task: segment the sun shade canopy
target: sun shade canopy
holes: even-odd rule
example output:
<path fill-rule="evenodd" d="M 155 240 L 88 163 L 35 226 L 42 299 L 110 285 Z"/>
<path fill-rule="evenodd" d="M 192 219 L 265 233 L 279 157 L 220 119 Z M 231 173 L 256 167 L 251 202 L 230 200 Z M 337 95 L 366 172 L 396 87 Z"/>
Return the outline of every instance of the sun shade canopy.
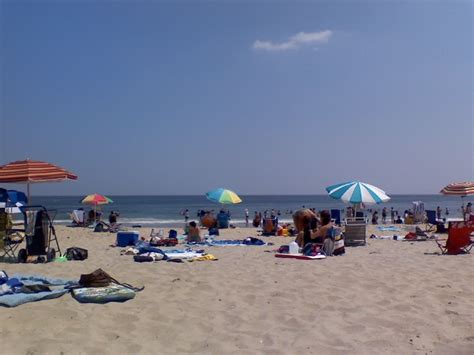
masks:
<path fill-rule="evenodd" d="M 452 183 L 444 187 L 440 192 L 443 194 L 448 195 L 461 196 L 474 195 L 474 182 L 458 182 L 456 183 Z"/>
<path fill-rule="evenodd" d="M 53 164 L 45 162 L 31 160 L 27 159 L 28 160 L 17 161 L 9 163 L 0 167 L 0 183 L 28 183 L 51 182 L 67 180 L 77 180 L 77 176 L 66 170 Z"/>
<path fill-rule="evenodd" d="M 390 200 L 390 197 L 382 190 L 372 185 L 366 183 L 355 181 L 350 182 L 342 183 L 330 186 L 326 188 L 326 190 L 331 198 L 338 199 L 343 201 L 347 203 L 358 204 L 362 203 L 367 204 L 378 204 Z"/>
<path fill-rule="evenodd" d="M 219 188 L 206 193 L 207 200 L 208 198 L 210 201 L 217 202 L 223 204 L 236 204 L 242 202 L 241 198 L 234 192 L 230 190 L 222 188 Z"/>

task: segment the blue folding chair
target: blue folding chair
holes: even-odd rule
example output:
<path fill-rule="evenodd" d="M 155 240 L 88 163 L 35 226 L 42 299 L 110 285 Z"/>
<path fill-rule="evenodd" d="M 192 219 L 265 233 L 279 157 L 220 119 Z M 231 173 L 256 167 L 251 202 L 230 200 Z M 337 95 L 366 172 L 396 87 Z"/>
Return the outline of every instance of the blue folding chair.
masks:
<path fill-rule="evenodd" d="M 331 209 L 330 214 L 331 212 L 331 219 L 336 225 L 340 225 L 341 223 L 341 213 L 339 209 Z"/>
<path fill-rule="evenodd" d="M 434 210 L 427 210 L 425 211 L 427 218 L 427 226 L 425 231 L 428 232 L 433 232 L 435 231 L 439 233 L 444 233 L 446 232 L 445 223 L 437 220 L 436 211 Z"/>

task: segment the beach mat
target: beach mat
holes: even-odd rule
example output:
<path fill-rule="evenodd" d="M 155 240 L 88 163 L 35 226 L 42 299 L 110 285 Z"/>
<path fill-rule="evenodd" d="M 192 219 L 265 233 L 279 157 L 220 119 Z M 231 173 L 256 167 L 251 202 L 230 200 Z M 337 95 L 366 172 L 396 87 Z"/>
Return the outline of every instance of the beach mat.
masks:
<path fill-rule="evenodd" d="M 72 295 L 74 299 L 81 303 L 93 303 L 102 304 L 110 302 L 124 302 L 131 299 L 135 297 L 136 292 L 126 287 L 119 285 L 111 285 L 106 287 L 86 288 L 80 288 L 72 290 Z"/>

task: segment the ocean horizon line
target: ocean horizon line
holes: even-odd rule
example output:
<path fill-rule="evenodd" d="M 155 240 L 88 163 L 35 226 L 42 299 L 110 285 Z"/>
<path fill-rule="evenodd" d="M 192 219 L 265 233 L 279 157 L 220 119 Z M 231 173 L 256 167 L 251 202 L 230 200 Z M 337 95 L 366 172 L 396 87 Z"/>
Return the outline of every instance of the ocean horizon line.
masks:
<path fill-rule="evenodd" d="M 125 195 L 119 194 L 114 194 L 102 193 L 100 194 L 108 196 L 125 197 L 201 197 L 199 196 L 205 197 L 205 194 L 129 194 Z M 329 197 L 329 194 L 239 194 L 239 196 L 257 197 L 274 196 L 325 196 Z M 445 196 L 440 193 L 398 193 L 396 194 L 390 194 L 390 196 Z M 50 197 L 83 197 L 89 194 L 69 195 L 32 195 L 33 198 Z"/>

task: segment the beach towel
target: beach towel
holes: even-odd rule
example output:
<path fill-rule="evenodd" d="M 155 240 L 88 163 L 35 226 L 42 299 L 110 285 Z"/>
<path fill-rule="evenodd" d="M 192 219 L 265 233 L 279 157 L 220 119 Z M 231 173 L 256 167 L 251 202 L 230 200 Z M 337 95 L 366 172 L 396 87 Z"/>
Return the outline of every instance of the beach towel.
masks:
<path fill-rule="evenodd" d="M 188 260 L 189 262 L 198 261 L 215 261 L 219 260 L 213 255 L 211 254 L 207 254 L 199 257 L 192 258 Z"/>
<path fill-rule="evenodd" d="M 171 253 L 165 252 L 166 257 L 167 255 L 167 260 L 183 259 L 182 260 L 197 258 L 205 255 L 201 252 L 198 252 L 194 251 L 190 250 L 192 251 L 178 252 L 180 253 L 172 252 Z"/>
<path fill-rule="evenodd" d="M 32 302 L 49 299 L 57 298 L 69 292 L 69 287 L 76 286 L 78 281 L 51 278 L 34 275 L 30 275 L 16 274 L 18 275 L 13 275 L 8 279 L 16 279 L 24 285 L 31 286 L 47 286 L 51 291 L 47 291 L 34 293 L 11 293 L 0 296 L 0 306 L 11 307 L 15 307 L 22 304 Z"/>

